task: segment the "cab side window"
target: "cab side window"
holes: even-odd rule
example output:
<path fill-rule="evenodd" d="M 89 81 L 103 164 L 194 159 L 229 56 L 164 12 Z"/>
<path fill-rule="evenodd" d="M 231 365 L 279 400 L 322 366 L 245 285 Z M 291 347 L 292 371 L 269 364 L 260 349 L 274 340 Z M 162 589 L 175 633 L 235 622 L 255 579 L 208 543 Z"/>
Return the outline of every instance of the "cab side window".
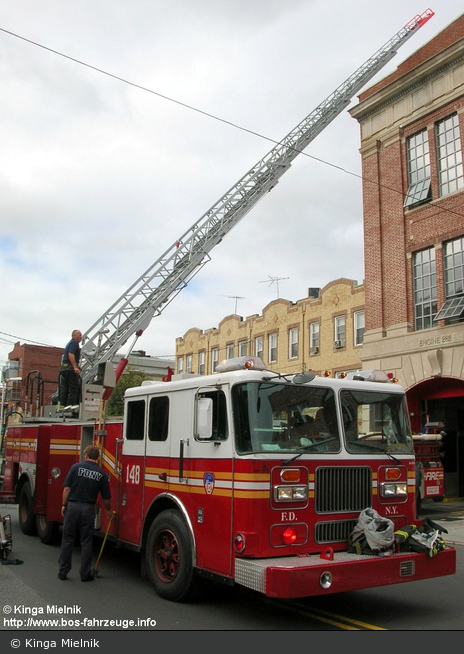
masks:
<path fill-rule="evenodd" d="M 145 412 L 145 400 L 136 400 L 128 402 L 127 407 L 126 434 L 126 440 L 143 440 L 144 436 Z"/>
<path fill-rule="evenodd" d="M 228 436 L 228 426 L 227 411 L 226 398 L 223 391 L 207 391 L 200 393 L 200 397 L 204 397 L 212 399 L 213 403 L 213 429 L 212 440 L 227 440 Z"/>
<path fill-rule="evenodd" d="M 148 437 L 150 441 L 166 441 L 168 435 L 169 413 L 169 398 L 165 396 L 160 397 L 155 397 L 151 398 L 149 408 L 149 418 Z"/>

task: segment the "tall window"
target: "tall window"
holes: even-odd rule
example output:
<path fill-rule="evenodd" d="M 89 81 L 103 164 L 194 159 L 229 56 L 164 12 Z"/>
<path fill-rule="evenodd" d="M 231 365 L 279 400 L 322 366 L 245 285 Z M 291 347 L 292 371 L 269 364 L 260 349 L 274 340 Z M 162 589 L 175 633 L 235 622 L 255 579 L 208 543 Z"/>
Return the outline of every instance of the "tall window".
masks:
<path fill-rule="evenodd" d="M 445 294 L 446 298 L 464 294 L 464 236 L 444 244 L 445 279 Z"/>
<path fill-rule="evenodd" d="M 365 330 L 365 314 L 363 309 L 362 311 L 358 311 L 354 313 L 354 345 L 357 346 L 362 344 Z"/>
<path fill-rule="evenodd" d="M 226 345 L 226 358 L 228 359 L 232 359 L 234 356 L 234 344 L 232 343 Z"/>
<path fill-rule="evenodd" d="M 245 340 L 241 341 L 240 341 L 238 345 L 239 352 L 239 356 L 246 356 L 247 352 L 246 351 L 246 347 L 247 341 Z"/>
<path fill-rule="evenodd" d="M 255 338 L 255 356 L 259 357 L 263 360 L 263 336 L 259 336 Z"/>
<path fill-rule="evenodd" d="M 334 334 L 335 338 L 334 345 L 335 348 L 340 348 L 345 347 L 345 336 L 346 332 L 345 317 L 344 315 L 340 315 L 335 317 L 334 326 Z"/>
<path fill-rule="evenodd" d="M 213 348 L 211 351 L 211 372 L 214 373 L 218 364 L 218 348 Z"/>
<path fill-rule="evenodd" d="M 463 319 L 464 307 L 464 236 L 444 244 L 445 292 L 446 300 L 436 316 L 435 320 L 440 320 L 445 319 L 450 323 L 455 322 L 459 322 Z"/>
<path fill-rule="evenodd" d="M 314 355 L 319 353 L 320 341 L 320 327 L 319 322 L 310 323 L 309 332 L 310 330 L 310 355 Z"/>
<path fill-rule="evenodd" d="M 408 190 L 404 204 L 405 207 L 412 206 L 430 199 L 431 195 L 431 183 L 428 132 L 424 130 L 407 139 L 407 145 Z"/>
<path fill-rule="evenodd" d="M 269 353 L 269 363 L 272 363 L 277 361 L 277 334 L 275 333 L 271 333 L 273 334 L 270 334 L 268 339 Z"/>
<path fill-rule="evenodd" d="M 192 355 L 187 355 L 186 360 L 186 372 L 190 374 L 192 371 Z"/>
<path fill-rule="evenodd" d="M 455 114 L 437 123 L 436 127 L 437 135 L 437 151 L 439 178 L 439 187 L 441 196 L 449 194 L 461 189 L 464 185 L 461 144 L 459 130 L 459 122 L 458 115 Z"/>
<path fill-rule="evenodd" d="M 289 359 L 297 358 L 298 354 L 298 332 L 297 328 L 293 328 L 289 330 Z"/>
<path fill-rule="evenodd" d="M 204 375 L 205 373 L 205 351 L 201 351 L 200 353 L 199 351 L 199 373 L 200 375 Z"/>
<path fill-rule="evenodd" d="M 177 372 L 180 374 L 184 373 L 183 372 L 183 364 L 184 362 L 183 357 L 179 357 L 177 360 Z"/>
<path fill-rule="evenodd" d="M 418 330 L 426 329 L 436 325 L 436 321 L 434 317 L 437 311 L 436 274 L 435 257 L 435 250 L 434 247 L 414 253 L 413 258 L 414 311 L 415 321 L 415 329 Z"/>

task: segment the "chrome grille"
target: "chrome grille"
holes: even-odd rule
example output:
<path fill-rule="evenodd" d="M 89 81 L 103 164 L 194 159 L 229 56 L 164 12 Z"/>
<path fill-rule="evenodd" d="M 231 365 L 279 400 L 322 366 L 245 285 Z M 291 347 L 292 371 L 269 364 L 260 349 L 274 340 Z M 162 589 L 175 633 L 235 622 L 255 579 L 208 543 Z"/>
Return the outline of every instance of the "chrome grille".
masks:
<path fill-rule="evenodd" d="M 368 507 L 372 506 L 372 471 L 370 467 L 321 467 L 316 470 L 315 477 L 315 508 L 317 513 L 359 512 Z"/>
<path fill-rule="evenodd" d="M 317 543 L 343 542 L 348 541 L 348 537 L 354 528 L 358 520 L 348 520 L 344 521 L 320 522 L 315 525 L 315 529 L 314 536 Z"/>

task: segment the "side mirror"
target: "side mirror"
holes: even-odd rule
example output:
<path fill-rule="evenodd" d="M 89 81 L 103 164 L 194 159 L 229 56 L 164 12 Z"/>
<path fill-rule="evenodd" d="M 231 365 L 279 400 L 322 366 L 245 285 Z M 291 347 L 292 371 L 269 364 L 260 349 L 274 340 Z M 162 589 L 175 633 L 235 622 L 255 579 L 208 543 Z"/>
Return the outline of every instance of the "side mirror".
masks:
<path fill-rule="evenodd" d="M 213 415 L 213 399 L 204 397 L 202 398 L 198 398 L 197 403 L 196 428 L 196 438 L 199 440 L 210 440 L 212 437 Z"/>

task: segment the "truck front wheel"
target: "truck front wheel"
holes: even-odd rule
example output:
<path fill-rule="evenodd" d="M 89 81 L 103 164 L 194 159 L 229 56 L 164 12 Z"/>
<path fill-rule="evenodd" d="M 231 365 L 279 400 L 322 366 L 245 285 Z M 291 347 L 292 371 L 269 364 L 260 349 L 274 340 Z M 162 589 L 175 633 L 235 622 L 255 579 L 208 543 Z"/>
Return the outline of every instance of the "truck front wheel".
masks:
<path fill-rule="evenodd" d="M 56 543 L 59 538 L 59 527 L 60 523 L 46 520 L 45 515 L 40 514 L 36 516 L 36 525 L 37 533 L 42 543 L 51 545 Z"/>
<path fill-rule="evenodd" d="M 33 509 L 33 496 L 30 483 L 25 481 L 20 491 L 19 498 L 19 521 L 22 532 L 27 535 L 32 535 L 36 534 L 36 521 Z"/>
<path fill-rule="evenodd" d="M 159 596 L 172 601 L 185 601 L 193 595 L 197 585 L 197 579 L 195 571 L 192 565 L 192 547 L 189 535 L 185 523 L 177 511 L 173 510 L 166 510 L 156 517 L 150 528 L 147 541 L 146 554 L 146 563 L 149 578 Z"/>

